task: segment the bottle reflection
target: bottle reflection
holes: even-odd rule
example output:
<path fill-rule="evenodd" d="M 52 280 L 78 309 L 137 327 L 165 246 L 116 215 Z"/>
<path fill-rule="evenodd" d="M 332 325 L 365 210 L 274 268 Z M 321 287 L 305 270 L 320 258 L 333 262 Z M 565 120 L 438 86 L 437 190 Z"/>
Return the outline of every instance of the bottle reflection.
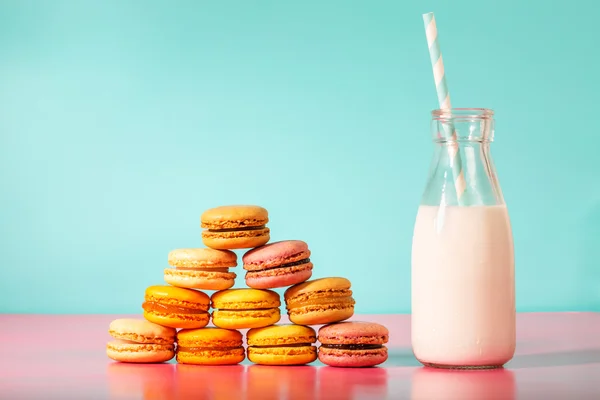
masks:
<path fill-rule="evenodd" d="M 515 381 L 513 372 L 502 368 L 491 370 L 449 370 L 424 367 L 414 371 L 412 378 L 411 400 L 418 400 L 442 399 L 447 400 L 511 400 L 515 399 Z"/>
<path fill-rule="evenodd" d="M 297 400 L 314 399 L 317 385 L 317 368 L 310 366 L 274 366 L 252 365 L 247 368 L 248 390 L 248 399 L 274 400 L 282 399 Z"/>
<path fill-rule="evenodd" d="M 109 393 L 111 399 L 123 399 L 142 398 L 145 400 L 157 400 L 161 399 L 168 400 L 176 399 L 174 378 L 175 374 L 175 366 L 172 364 L 133 364 L 112 362 L 108 364 L 107 370 Z"/>
<path fill-rule="evenodd" d="M 176 375 L 177 399 L 212 400 L 223 400 L 240 399 L 244 398 L 245 386 L 245 369 L 242 365 L 220 366 L 209 366 L 178 364 L 176 366 Z"/>
<path fill-rule="evenodd" d="M 319 368 L 318 377 L 319 383 L 317 399 L 322 400 L 336 399 L 335 400 L 370 398 L 387 398 L 388 390 L 388 380 L 387 371 L 382 368 L 345 368 L 324 367 Z"/>

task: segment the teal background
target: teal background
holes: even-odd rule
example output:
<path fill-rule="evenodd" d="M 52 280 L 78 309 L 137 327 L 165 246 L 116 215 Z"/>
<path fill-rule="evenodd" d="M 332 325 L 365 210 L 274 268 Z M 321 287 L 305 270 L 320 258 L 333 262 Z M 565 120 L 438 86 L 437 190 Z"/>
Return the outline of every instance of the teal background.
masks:
<path fill-rule="evenodd" d="M 0 313 L 138 313 L 146 285 L 161 283 L 168 252 L 173 248 L 201 246 L 199 217 L 203 210 L 222 204 L 256 203 L 270 210 L 272 239 L 304 239 L 310 244 L 315 264 L 314 277 L 343 275 L 352 280 L 359 313 L 406 313 L 410 311 L 410 252 L 413 223 L 432 153 L 429 111 L 437 106 L 421 13 L 435 11 L 453 106 L 495 108 L 498 128 L 493 153 L 513 223 L 517 263 L 517 302 L 519 311 L 600 310 L 600 183 L 598 163 L 598 139 L 600 6 L 594 1 L 313 1 L 33 1 L 1 0 L 0 5 L 0 251 L 3 275 L 0 281 Z M 238 266 L 238 286 L 243 283 L 243 270 Z"/>

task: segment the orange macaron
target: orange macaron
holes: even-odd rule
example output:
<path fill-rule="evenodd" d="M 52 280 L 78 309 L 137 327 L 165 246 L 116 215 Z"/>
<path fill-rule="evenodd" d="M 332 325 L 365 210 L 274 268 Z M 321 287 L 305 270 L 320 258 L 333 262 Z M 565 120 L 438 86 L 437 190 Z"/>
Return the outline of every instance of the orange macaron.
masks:
<path fill-rule="evenodd" d="M 201 328 L 207 325 L 209 321 L 209 315 L 208 310 L 210 302 L 210 298 L 205 293 L 195 290 L 169 286 L 151 286 L 146 289 L 145 296 L 145 301 L 142 306 L 144 310 L 144 316 L 147 320 L 163 326 L 175 328 Z"/>
<path fill-rule="evenodd" d="M 243 339 L 242 335 L 239 331 L 217 328 L 206 328 L 202 329 L 186 329 L 182 330 L 177 333 L 177 340 L 178 346 L 176 352 L 176 356 L 177 362 L 185 364 L 206 365 L 231 365 L 241 363 L 245 358 L 245 351 L 243 347 Z"/>

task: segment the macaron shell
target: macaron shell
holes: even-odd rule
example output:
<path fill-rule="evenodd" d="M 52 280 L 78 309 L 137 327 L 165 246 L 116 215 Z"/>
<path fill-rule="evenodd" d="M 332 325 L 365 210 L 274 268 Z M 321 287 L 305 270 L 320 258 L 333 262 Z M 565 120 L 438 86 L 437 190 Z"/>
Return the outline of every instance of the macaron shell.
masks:
<path fill-rule="evenodd" d="M 381 349 L 357 350 L 331 349 L 324 348 L 321 346 L 318 353 L 318 357 L 321 362 L 332 367 L 369 367 L 379 365 L 386 361 L 388 357 L 387 349 L 384 345 Z"/>
<path fill-rule="evenodd" d="M 209 313 L 195 314 L 163 314 L 152 311 L 148 311 L 144 310 L 144 318 L 151 322 L 167 327 L 188 329 L 193 328 L 204 328 L 209 322 Z"/>
<path fill-rule="evenodd" d="M 265 289 L 286 287 L 309 280 L 312 275 L 313 264 L 311 262 L 292 267 L 269 269 L 262 271 L 250 271 L 246 273 L 245 280 L 248 287 L 259 289 Z"/>
<path fill-rule="evenodd" d="M 293 286 L 287 289 L 284 294 L 284 299 L 287 301 L 301 295 L 304 295 L 316 292 L 331 291 L 341 291 L 350 289 L 351 283 L 348 279 L 341 277 L 330 277 L 328 278 L 322 278 L 304 282 Z"/>
<path fill-rule="evenodd" d="M 192 268 L 228 268 L 237 266 L 237 257 L 236 253 L 226 250 L 218 250 L 210 248 L 195 248 L 193 249 L 176 249 L 170 252 L 168 256 L 168 264 L 175 267 Z"/>
<path fill-rule="evenodd" d="M 178 346 L 183 347 L 218 348 L 228 348 L 239 347 L 243 345 L 243 336 L 239 331 L 210 327 L 209 328 L 197 329 L 186 329 L 180 330 L 177 334 L 177 340 Z"/>
<path fill-rule="evenodd" d="M 134 363 L 159 363 L 171 360 L 175 356 L 174 345 L 172 344 L 143 344 L 122 340 L 114 340 L 107 343 L 106 353 L 108 357 L 116 361 Z"/>
<path fill-rule="evenodd" d="M 291 322 L 301 325 L 316 325 L 327 324 L 335 322 L 343 321 L 352 317 L 354 313 L 354 304 L 342 304 L 338 306 L 329 305 L 325 306 L 314 305 L 295 309 L 288 311 L 288 315 Z"/>
<path fill-rule="evenodd" d="M 252 227 L 265 225 L 268 221 L 268 211 L 263 207 L 252 205 L 232 205 L 230 206 L 222 206 L 213 208 L 205 211 L 201 216 L 201 227 L 211 229 L 233 229 L 241 227 Z"/>
<path fill-rule="evenodd" d="M 211 306 L 216 309 L 237 310 L 264 309 L 278 307 L 281 305 L 279 294 L 271 290 L 264 290 L 240 288 L 241 289 L 233 289 L 225 290 L 214 293 L 211 297 Z"/>
<path fill-rule="evenodd" d="M 236 275 L 235 273 L 199 271 L 193 270 L 180 270 L 172 268 L 166 268 L 164 271 L 164 278 L 165 282 L 177 287 L 186 288 L 191 288 L 207 290 L 221 290 L 228 289 L 234 286 Z"/>
<path fill-rule="evenodd" d="M 203 310 L 208 310 L 210 302 L 209 296 L 202 292 L 195 290 L 170 286 L 160 285 L 155 286 L 151 286 L 146 289 L 145 296 L 145 301 L 157 302 L 161 304 L 198 309 Z"/>
<path fill-rule="evenodd" d="M 212 321 L 215 326 L 227 329 L 241 329 L 265 327 L 277 323 L 280 319 L 280 312 L 279 308 L 271 308 L 273 309 L 250 310 L 237 310 L 233 311 L 227 310 L 214 310 L 212 316 Z"/>
<path fill-rule="evenodd" d="M 376 323 L 359 321 L 351 321 L 347 322 L 336 323 L 324 326 L 319 329 L 318 336 L 319 341 L 323 344 L 384 344 L 388 342 L 389 334 L 388 329 L 384 326 Z"/>
<path fill-rule="evenodd" d="M 276 267 L 281 265 L 295 262 L 309 258 L 311 254 L 309 250 L 308 246 L 305 242 L 297 240 L 289 240 L 270 243 L 260 247 L 251 250 L 244 254 L 242 258 L 245 270 L 261 270 Z"/>
<path fill-rule="evenodd" d="M 195 351 L 182 351 L 178 349 L 176 356 L 177 363 L 199 365 L 234 365 L 242 362 L 245 358 L 245 352 L 243 347 L 231 349 L 210 349 Z"/>
<path fill-rule="evenodd" d="M 310 344 L 316 342 L 316 333 L 313 328 L 306 326 L 290 324 L 282 324 L 259 328 L 250 329 L 246 335 L 248 346 L 275 346 L 295 344 Z"/>
<path fill-rule="evenodd" d="M 243 249 L 252 248 L 264 245 L 270 240 L 270 229 L 268 228 L 257 230 L 244 230 L 224 232 L 218 232 L 202 231 L 202 240 L 205 245 L 211 248 L 224 250 Z"/>
<path fill-rule="evenodd" d="M 174 344 L 176 331 L 174 328 L 166 327 L 141 319 L 122 318 L 112 321 L 109 326 L 109 334 L 116 339 L 131 341 L 138 343 L 161 344 Z"/>
<path fill-rule="evenodd" d="M 301 365 L 311 363 L 317 359 L 317 350 L 315 346 L 303 346 L 299 347 L 268 347 L 264 348 L 248 347 L 248 358 L 251 362 L 262 365 Z"/>

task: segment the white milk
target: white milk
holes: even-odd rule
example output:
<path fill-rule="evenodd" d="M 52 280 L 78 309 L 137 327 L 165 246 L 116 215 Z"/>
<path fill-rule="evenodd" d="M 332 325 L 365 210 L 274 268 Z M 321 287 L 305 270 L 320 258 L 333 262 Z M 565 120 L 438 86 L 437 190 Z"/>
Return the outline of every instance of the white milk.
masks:
<path fill-rule="evenodd" d="M 451 206 L 420 206 L 415 224 L 412 253 L 412 344 L 415 355 L 422 363 L 443 366 L 501 366 L 512 358 L 515 348 L 515 300 L 513 239 L 506 205 L 465 207 Z"/>

